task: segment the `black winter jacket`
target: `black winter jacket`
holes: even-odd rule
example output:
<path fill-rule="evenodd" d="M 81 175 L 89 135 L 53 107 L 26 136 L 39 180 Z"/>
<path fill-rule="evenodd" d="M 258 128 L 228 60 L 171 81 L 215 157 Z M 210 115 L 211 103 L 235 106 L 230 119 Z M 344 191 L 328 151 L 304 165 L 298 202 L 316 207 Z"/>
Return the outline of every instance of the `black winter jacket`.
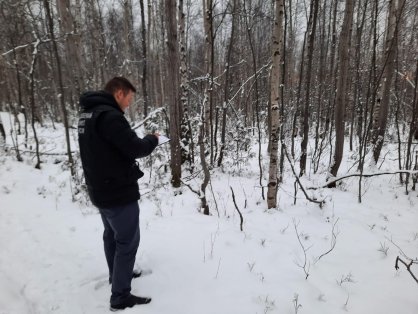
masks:
<path fill-rule="evenodd" d="M 81 109 L 78 126 L 78 137 L 81 159 L 89 195 L 93 204 L 100 208 L 108 208 L 123 205 L 138 200 L 140 196 L 137 180 L 144 175 L 134 159 L 150 155 L 158 143 L 158 138 L 153 135 L 147 135 L 141 140 L 131 128 L 122 111 L 112 95 L 102 91 L 97 92 L 86 92 L 80 98 Z"/>

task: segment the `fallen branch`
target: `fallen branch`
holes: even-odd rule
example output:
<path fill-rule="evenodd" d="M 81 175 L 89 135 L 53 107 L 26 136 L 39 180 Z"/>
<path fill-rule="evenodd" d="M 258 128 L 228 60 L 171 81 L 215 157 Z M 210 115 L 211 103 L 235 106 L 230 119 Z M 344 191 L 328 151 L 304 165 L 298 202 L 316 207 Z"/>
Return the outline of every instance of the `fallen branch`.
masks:
<path fill-rule="evenodd" d="M 191 185 L 188 184 L 182 180 L 181 179 L 182 184 L 183 184 L 189 188 L 192 192 L 196 194 L 200 197 L 200 193 L 192 188 Z"/>
<path fill-rule="evenodd" d="M 399 269 L 398 262 L 400 262 L 405 265 L 405 266 L 407 270 L 416 282 L 418 283 L 418 279 L 417 278 L 411 270 L 411 266 L 414 264 L 416 264 L 416 262 L 412 260 L 408 261 L 410 262 L 408 263 L 404 261 L 398 256 L 397 256 L 395 264 L 395 269 L 397 270 Z"/>
<path fill-rule="evenodd" d="M 322 207 L 325 202 L 325 200 L 322 200 L 318 201 L 314 199 L 310 198 L 299 179 L 298 175 L 296 173 L 293 165 L 291 161 L 286 148 L 286 144 L 283 142 L 282 141 L 282 146 L 287 159 L 291 167 L 293 173 L 295 177 L 297 182 L 304 194 L 307 200 L 314 203 L 319 204 L 320 208 L 322 208 Z"/>
<path fill-rule="evenodd" d="M 392 238 L 384 237 L 388 240 L 395 246 L 398 248 L 399 252 L 405 259 L 409 260 L 409 263 L 406 262 L 398 256 L 397 257 L 395 263 L 395 269 L 397 270 L 399 269 L 398 262 L 400 262 L 405 265 L 405 266 L 407 270 L 411 275 L 416 282 L 418 283 L 418 279 L 417 278 L 414 274 L 411 269 L 411 266 L 414 264 L 418 264 L 418 260 L 417 259 L 413 259 L 407 256 L 405 252 L 401 249 L 401 247 L 394 242 Z"/>
<path fill-rule="evenodd" d="M 56 152 L 58 153 L 39 152 L 39 155 L 54 156 L 65 156 L 68 154 L 66 153 L 62 153 Z M 37 153 L 35 151 L 27 150 L 20 150 L 20 153 L 24 153 L 35 154 Z M 16 148 L 8 145 L 5 147 L 12 150 L 16 150 Z M 71 151 L 72 154 L 74 154 L 77 152 L 75 151 Z"/>
<path fill-rule="evenodd" d="M 329 185 L 345 179 L 347 178 L 354 177 L 360 177 L 358 176 L 366 177 L 370 177 L 384 175 L 406 174 L 418 174 L 418 170 L 398 170 L 400 171 L 388 172 L 381 172 L 377 173 L 365 174 L 356 173 L 343 176 L 329 181 L 325 184 L 321 186 L 315 187 L 308 187 L 305 189 L 310 190 L 316 190 L 322 188 L 327 188 Z"/>

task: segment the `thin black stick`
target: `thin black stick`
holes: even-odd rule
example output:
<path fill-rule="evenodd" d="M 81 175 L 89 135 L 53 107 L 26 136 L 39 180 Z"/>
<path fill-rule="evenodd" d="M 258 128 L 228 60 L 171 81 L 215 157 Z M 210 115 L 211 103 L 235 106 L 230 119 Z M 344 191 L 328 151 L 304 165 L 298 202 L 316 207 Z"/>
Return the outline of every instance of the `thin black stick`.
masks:
<path fill-rule="evenodd" d="M 232 194 L 233 201 L 236 209 L 239 214 L 240 218 L 240 230 L 243 231 L 243 217 L 237 205 L 235 198 L 235 196 L 232 186 L 230 186 L 230 187 Z"/>
<path fill-rule="evenodd" d="M 359 176 L 366 177 L 370 177 L 384 175 L 393 175 L 402 173 L 417 174 L 418 174 L 418 171 L 414 170 L 398 170 L 400 171 L 388 172 L 384 172 L 368 174 L 363 174 L 357 173 L 351 174 L 337 178 L 333 180 L 329 181 L 324 185 L 316 187 L 307 187 L 308 190 L 315 190 L 321 188 L 327 188 L 330 184 L 335 183 L 344 179 L 351 177 L 355 177 Z"/>
<path fill-rule="evenodd" d="M 337 219 L 333 225 L 332 230 L 331 248 L 326 252 L 319 256 L 316 261 L 317 262 L 323 257 L 331 252 L 335 248 L 338 232 L 335 231 L 336 224 L 338 223 L 339 218 L 337 218 Z"/>
<path fill-rule="evenodd" d="M 416 263 L 412 260 L 411 259 L 409 263 L 407 263 L 404 261 L 398 256 L 397 256 L 395 264 L 395 269 L 397 270 L 399 269 L 398 262 L 399 261 L 403 264 L 404 264 L 407 270 L 416 282 L 418 283 L 418 279 L 417 278 L 411 270 L 411 266 Z"/>

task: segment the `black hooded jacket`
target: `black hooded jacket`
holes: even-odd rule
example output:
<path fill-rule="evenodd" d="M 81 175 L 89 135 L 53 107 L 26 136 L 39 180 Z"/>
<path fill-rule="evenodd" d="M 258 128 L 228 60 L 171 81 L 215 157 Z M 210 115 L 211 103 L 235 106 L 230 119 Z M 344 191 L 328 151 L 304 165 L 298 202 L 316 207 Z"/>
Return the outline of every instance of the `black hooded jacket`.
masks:
<path fill-rule="evenodd" d="M 80 98 L 81 109 L 78 126 L 78 139 L 82 164 L 89 195 L 93 204 L 100 208 L 108 208 L 123 205 L 138 200 L 140 196 L 137 180 L 144 175 L 134 159 L 150 155 L 158 143 L 158 138 L 153 135 L 147 135 L 141 140 L 131 128 L 123 113 L 113 96 L 106 92 L 100 91 L 98 92 L 86 92 Z"/>

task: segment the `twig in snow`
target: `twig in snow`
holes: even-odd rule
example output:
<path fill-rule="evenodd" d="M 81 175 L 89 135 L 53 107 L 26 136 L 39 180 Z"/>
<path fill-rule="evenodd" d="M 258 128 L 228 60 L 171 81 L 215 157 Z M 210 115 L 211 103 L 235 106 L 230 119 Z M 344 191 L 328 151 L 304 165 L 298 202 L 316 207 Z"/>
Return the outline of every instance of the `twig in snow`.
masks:
<path fill-rule="evenodd" d="M 386 242 L 382 243 L 381 241 L 380 244 L 380 249 L 379 247 L 378 251 L 382 252 L 386 257 L 388 254 L 389 247 L 386 244 Z"/>
<path fill-rule="evenodd" d="M 243 217 L 237 205 L 235 198 L 235 196 L 232 186 L 230 186 L 230 187 L 232 194 L 233 201 L 236 209 L 239 214 L 240 218 L 240 230 L 243 231 Z"/>
<path fill-rule="evenodd" d="M 293 302 L 295 313 L 296 314 L 298 313 L 300 308 L 302 308 L 302 306 L 299 302 L 299 295 L 295 293 L 294 297 Z"/>
<path fill-rule="evenodd" d="M 342 275 L 340 280 L 336 280 L 337 284 L 340 286 L 342 286 L 343 283 L 353 283 L 355 282 L 352 277 L 354 276 L 350 273 L 346 275 Z"/>
<path fill-rule="evenodd" d="M 220 215 L 219 211 L 218 206 L 215 195 L 214 194 L 212 183 L 211 178 L 209 181 L 210 188 L 213 198 L 215 205 L 216 210 L 217 212 L 219 218 L 220 216 Z"/>
<path fill-rule="evenodd" d="M 307 262 L 307 256 L 306 252 L 310 249 L 309 248 L 305 248 L 300 238 L 300 236 L 297 227 L 298 227 L 298 223 L 296 223 L 295 219 L 293 219 L 293 223 L 297 237 L 299 243 L 303 251 L 304 257 L 304 261 L 303 265 L 296 264 L 304 270 L 305 275 L 305 279 L 307 279 L 309 276 L 310 263 Z"/>
<path fill-rule="evenodd" d="M 331 248 L 326 252 L 319 256 L 316 261 L 317 262 L 323 257 L 331 252 L 335 248 L 336 242 L 337 237 L 339 233 L 339 231 L 335 231 L 336 224 L 338 223 L 339 218 L 337 218 L 337 219 L 333 225 L 332 229 L 331 242 Z"/>
<path fill-rule="evenodd" d="M 413 259 L 407 256 L 404 252 L 393 240 L 386 237 L 392 244 L 398 248 L 400 253 L 404 258 L 405 259 L 409 261 L 404 261 L 403 259 L 398 256 L 397 257 L 395 263 L 395 269 L 397 270 L 399 269 L 398 262 L 401 262 L 405 266 L 407 270 L 416 282 L 418 283 L 418 279 L 416 275 L 412 272 L 411 267 L 414 264 L 418 265 L 418 259 Z"/>
<path fill-rule="evenodd" d="M 344 310 L 348 311 L 348 304 L 350 297 L 350 296 L 348 293 L 346 301 L 343 307 L 344 309 Z"/>
<path fill-rule="evenodd" d="M 392 238 L 384 237 L 388 240 L 395 246 L 397 247 L 401 255 L 406 259 L 413 261 L 418 264 L 418 260 L 416 257 L 415 259 L 411 258 L 407 255 L 406 254 L 400 247 L 400 246 L 395 243 Z"/>
<path fill-rule="evenodd" d="M 395 264 L 395 269 L 397 270 L 399 269 L 398 262 L 401 262 L 405 266 L 407 270 L 416 282 L 418 283 L 418 279 L 411 270 L 411 266 L 414 264 L 417 264 L 417 261 L 410 260 L 409 263 L 408 263 L 404 261 L 398 256 L 397 256 Z"/>
<path fill-rule="evenodd" d="M 200 195 L 200 193 L 192 188 L 191 185 L 188 184 L 182 180 L 180 181 L 185 185 L 194 193 L 198 195 Z"/>
<path fill-rule="evenodd" d="M 221 262 L 221 258 L 219 258 L 219 260 L 217 270 L 215 277 L 215 279 L 217 279 L 219 272 Z"/>

